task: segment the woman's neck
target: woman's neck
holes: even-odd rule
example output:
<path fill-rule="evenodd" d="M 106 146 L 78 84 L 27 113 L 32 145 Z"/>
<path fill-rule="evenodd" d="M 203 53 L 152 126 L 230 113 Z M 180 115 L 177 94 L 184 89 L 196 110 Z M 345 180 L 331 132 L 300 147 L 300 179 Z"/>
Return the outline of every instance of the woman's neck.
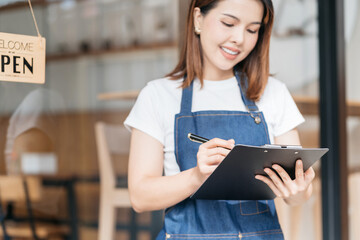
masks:
<path fill-rule="evenodd" d="M 211 81 L 219 81 L 228 79 L 233 77 L 234 75 L 233 71 L 232 69 L 227 71 L 213 71 L 204 69 L 203 78 L 203 79 Z"/>

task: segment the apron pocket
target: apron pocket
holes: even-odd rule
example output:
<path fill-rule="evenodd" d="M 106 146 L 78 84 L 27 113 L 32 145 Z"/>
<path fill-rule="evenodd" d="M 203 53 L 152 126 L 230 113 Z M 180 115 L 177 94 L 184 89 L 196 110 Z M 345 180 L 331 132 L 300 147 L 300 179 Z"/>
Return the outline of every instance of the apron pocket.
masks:
<path fill-rule="evenodd" d="M 240 214 L 243 215 L 255 215 L 265 213 L 269 211 L 268 200 L 258 200 L 254 201 L 240 201 L 239 206 L 240 204 Z"/>

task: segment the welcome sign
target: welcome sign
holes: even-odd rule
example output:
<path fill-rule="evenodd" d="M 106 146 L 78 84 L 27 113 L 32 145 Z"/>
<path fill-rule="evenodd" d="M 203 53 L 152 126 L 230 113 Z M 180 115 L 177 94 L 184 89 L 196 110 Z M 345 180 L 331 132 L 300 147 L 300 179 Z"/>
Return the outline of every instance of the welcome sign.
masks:
<path fill-rule="evenodd" d="M 29 83 L 36 83 L 41 84 L 45 83 L 45 69 L 46 47 L 46 39 L 40 36 L 30 36 L 14 34 L 4 33 L 0 32 L 0 81 L 5 81 Z"/>

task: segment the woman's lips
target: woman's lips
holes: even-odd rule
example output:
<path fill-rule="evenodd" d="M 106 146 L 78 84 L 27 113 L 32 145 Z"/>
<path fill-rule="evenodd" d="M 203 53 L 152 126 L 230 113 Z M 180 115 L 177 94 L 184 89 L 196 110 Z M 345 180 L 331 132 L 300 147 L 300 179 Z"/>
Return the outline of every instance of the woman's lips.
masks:
<path fill-rule="evenodd" d="M 225 47 L 221 46 L 223 47 L 220 47 L 222 55 L 227 59 L 231 60 L 235 60 L 236 58 L 240 53 L 240 51 L 237 51 L 239 50 L 233 48 Z"/>

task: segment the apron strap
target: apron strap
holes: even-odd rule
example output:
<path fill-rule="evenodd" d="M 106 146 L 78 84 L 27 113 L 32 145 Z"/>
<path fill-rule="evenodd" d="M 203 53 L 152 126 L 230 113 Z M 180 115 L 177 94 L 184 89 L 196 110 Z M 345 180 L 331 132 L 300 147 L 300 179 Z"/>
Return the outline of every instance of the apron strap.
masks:
<path fill-rule="evenodd" d="M 193 80 L 188 88 L 183 89 L 182 93 L 181 108 L 180 112 L 183 113 L 191 113 L 192 104 L 193 88 L 193 82 L 194 82 Z M 187 76 L 185 74 L 184 79 L 185 82 Z"/>
<path fill-rule="evenodd" d="M 242 99 L 249 112 L 254 112 L 258 111 L 258 108 L 254 101 L 251 100 L 246 97 L 246 94 L 248 86 L 248 81 L 247 76 L 243 73 L 240 72 L 240 73 L 236 71 L 235 74 L 241 94 Z"/>

